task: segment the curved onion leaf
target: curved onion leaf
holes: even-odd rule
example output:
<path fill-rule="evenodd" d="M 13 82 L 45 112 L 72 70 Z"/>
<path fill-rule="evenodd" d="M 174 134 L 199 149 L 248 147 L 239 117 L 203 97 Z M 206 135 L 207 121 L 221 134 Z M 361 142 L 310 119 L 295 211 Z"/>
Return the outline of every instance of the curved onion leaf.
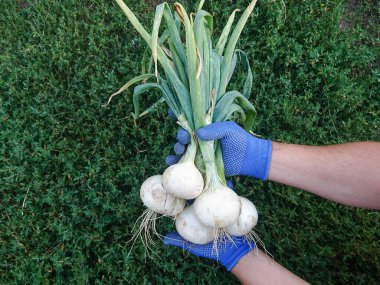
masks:
<path fill-rule="evenodd" d="M 217 122 L 229 120 L 233 112 L 239 111 L 241 113 L 240 109 L 236 105 L 240 106 L 243 111 L 246 117 L 242 116 L 245 131 L 250 131 L 253 125 L 256 115 L 256 111 L 254 107 L 244 95 L 237 91 L 231 91 L 226 93 L 225 93 L 216 105 L 213 118 L 213 122 Z"/>
<path fill-rule="evenodd" d="M 112 94 L 109 98 L 107 103 L 104 105 L 103 105 L 104 107 L 108 105 L 111 101 L 114 96 L 116 96 L 124 91 L 134 84 L 140 81 L 145 80 L 146 80 L 155 76 L 154 74 L 144 74 L 139 76 L 138 76 L 134 78 L 129 81 L 122 87 L 116 92 Z"/>
<path fill-rule="evenodd" d="M 157 54 L 158 36 L 164 9 L 166 3 L 162 3 L 156 7 L 156 11 L 154 20 L 153 24 L 152 37 L 151 36 L 152 42 L 151 44 L 152 54 L 155 66 L 155 74 L 157 78 L 158 76 L 158 72 L 157 59 L 158 55 Z"/>
<path fill-rule="evenodd" d="M 136 86 L 134 89 L 133 97 L 134 113 L 132 113 L 133 118 L 136 119 L 139 117 L 140 113 L 140 102 L 141 94 L 152 89 L 157 88 L 164 92 L 160 84 L 156 83 L 147 83 Z"/>
<path fill-rule="evenodd" d="M 203 10 L 199 10 L 196 14 L 194 22 L 194 28 L 193 26 L 195 36 L 196 38 L 201 35 L 198 34 L 199 28 L 202 28 L 203 30 L 203 27 L 207 28 L 210 32 L 212 35 L 213 27 L 213 18 L 211 14 Z"/>
<path fill-rule="evenodd" d="M 226 92 L 227 83 L 228 75 L 230 68 L 230 66 L 236 45 L 242 31 L 257 1 L 258 0 L 253 0 L 250 4 L 246 9 L 237 24 L 230 38 L 225 51 L 221 71 L 221 81 L 218 96 L 219 97 Z"/>
<path fill-rule="evenodd" d="M 241 10 L 237 9 L 233 11 L 233 12 L 230 16 L 225 27 L 224 28 L 220 37 L 219 38 L 218 42 L 215 49 L 217 53 L 221 56 L 223 55 L 223 53 L 225 46 L 227 42 L 227 39 L 231 29 L 233 22 L 234 21 L 236 12 L 240 11 Z"/>
<path fill-rule="evenodd" d="M 242 56 L 243 64 L 247 71 L 247 77 L 244 86 L 243 90 L 243 94 L 248 100 L 250 96 L 252 88 L 253 80 L 253 76 L 251 68 L 247 54 L 243 51 L 241 50 L 237 50 L 241 55 Z"/>
<path fill-rule="evenodd" d="M 228 114 L 226 116 L 227 119 L 225 120 L 231 119 L 233 114 L 238 112 L 243 122 L 247 121 L 246 120 L 246 114 L 243 108 L 239 105 L 235 103 L 233 103 L 228 111 Z"/>
<path fill-rule="evenodd" d="M 165 102 L 165 98 L 163 97 L 161 97 L 158 101 L 148 108 L 143 112 L 139 115 L 139 119 L 140 118 L 148 114 L 156 109 L 161 103 Z"/>
<path fill-rule="evenodd" d="M 235 70 L 237 62 L 237 55 L 239 55 L 241 60 L 242 60 L 243 66 L 246 69 L 247 75 L 244 85 L 243 90 L 243 94 L 247 99 L 250 97 L 251 93 L 253 80 L 253 76 L 251 68 L 247 54 L 243 51 L 238 49 L 235 52 L 231 63 L 229 72 L 228 77 L 228 81 L 226 82 L 229 82 Z"/>
<path fill-rule="evenodd" d="M 132 115 L 134 119 L 138 119 L 140 116 L 140 102 L 141 96 L 143 93 L 155 88 L 159 89 L 162 93 L 165 100 L 170 108 L 171 108 L 177 117 L 179 115 L 178 110 L 178 109 L 170 94 L 168 94 L 161 84 L 157 83 L 144 83 L 146 84 L 142 84 L 135 87 L 133 97 L 134 113 L 132 113 Z M 157 103 L 161 101 L 161 99 L 159 100 L 149 108 L 154 108 L 154 105 L 159 104 Z"/>

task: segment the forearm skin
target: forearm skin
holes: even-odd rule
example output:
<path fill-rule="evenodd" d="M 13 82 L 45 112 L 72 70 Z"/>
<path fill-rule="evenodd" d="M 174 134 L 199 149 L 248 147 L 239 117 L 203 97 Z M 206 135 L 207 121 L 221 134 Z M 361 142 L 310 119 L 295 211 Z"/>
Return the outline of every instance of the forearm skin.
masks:
<path fill-rule="evenodd" d="M 336 202 L 347 205 L 364 208 L 373 209 L 380 209 L 380 143 L 376 142 L 361 142 L 327 146 L 308 146 L 279 143 L 273 143 L 272 159 L 268 177 L 269 180 L 296 187 L 307 191 Z"/>
<path fill-rule="evenodd" d="M 303 285 L 308 283 L 286 269 L 272 259 L 259 249 L 255 249 L 248 254 L 243 257 L 231 271 L 239 280 L 243 285 L 279 285 L 277 284 L 286 285 Z"/>

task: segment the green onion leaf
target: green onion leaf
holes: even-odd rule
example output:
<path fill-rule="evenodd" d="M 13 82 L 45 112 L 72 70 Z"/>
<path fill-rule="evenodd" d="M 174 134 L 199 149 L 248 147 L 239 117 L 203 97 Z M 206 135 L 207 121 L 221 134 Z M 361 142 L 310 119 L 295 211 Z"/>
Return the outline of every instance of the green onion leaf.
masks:
<path fill-rule="evenodd" d="M 227 42 L 227 39 L 231 29 L 235 16 L 236 12 L 238 12 L 241 10 L 237 9 L 233 11 L 233 12 L 230 16 L 225 27 L 224 28 L 220 37 L 219 38 L 218 42 L 215 49 L 218 54 L 222 56 L 223 54 L 224 48 Z"/>
<path fill-rule="evenodd" d="M 256 115 L 256 111 L 254 107 L 244 95 L 237 91 L 231 91 L 224 94 L 216 105 L 213 118 L 213 122 L 219 122 L 229 120 L 233 112 L 240 110 L 234 105 L 236 100 L 238 106 L 240 106 L 244 111 L 245 116 L 242 118 L 245 130 L 250 131 L 253 125 Z"/>
<path fill-rule="evenodd" d="M 154 17 L 152 36 L 152 45 L 151 43 L 152 54 L 155 66 L 155 73 L 157 79 L 158 77 L 157 56 L 157 50 L 158 38 L 159 30 L 161 22 L 163 16 L 163 12 L 165 7 L 165 3 L 161 4 L 156 7 L 155 19 Z"/>
<path fill-rule="evenodd" d="M 250 4 L 246 9 L 237 24 L 233 32 L 227 45 L 226 50 L 224 54 L 222 66 L 221 71 L 221 81 L 218 96 L 219 97 L 226 92 L 227 83 L 229 70 L 230 70 L 230 66 L 236 45 L 240 35 L 257 1 L 258 0 L 253 0 Z"/>
<path fill-rule="evenodd" d="M 129 81 L 122 87 L 116 92 L 111 95 L 108 100 L 108 101 L 103 107 L 107 106 L 111 101 L 113 97 L 121 93 L 127 89 L 134 84 L 140 81 L 145 80 L 146 80 L 155 76 L 154 74 L 144 74 L 139 76 L 138 76 L 134 78 Z"/>

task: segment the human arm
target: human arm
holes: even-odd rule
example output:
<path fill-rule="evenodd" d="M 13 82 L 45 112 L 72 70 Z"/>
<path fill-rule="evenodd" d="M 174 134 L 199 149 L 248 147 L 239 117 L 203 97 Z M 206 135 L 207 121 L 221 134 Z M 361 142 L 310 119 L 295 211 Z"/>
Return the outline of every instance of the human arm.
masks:
<path fill-rule="evenodd" d="M 324 146 L 308 146 L 279 143 L 274 142 L 273 147 L 268 179 L 274 181 L 299 188 L 333 201 L 352 206 L 364 208 L 380 209 L 380 143 L 376 142 L 361 142 Z"/>
<path fill-rule="evenodd" d="M 259 249 L 255 249 L 241 258 L 237 264 L 233 267 L 231 271 L 240 282 L 245 285 L 264 285 L 274 284 L 291 285 L 310 284 L 291 272 L 269 257 L 263 252 Z"/>
<path fill-rule="evenodd" d="M 164 240 L 164 244 L 179 247 L 197 256 L 218 261 L 222 265 L 229 271 L 244 285 L 276 285 L 281 284 L 285 285 L 290 284 L 309 284 L 286 269 L 272 259 L 263 252 L 255 247 L 253 243 L 243 237 L 232 237 L 233 242 L 228 240 L 218 244 L 218 255 L 216 252 L 213 242 L 203 245 L 198 245 L 185 241 L 178 233 L 174 232 L 165 236 Z"/>

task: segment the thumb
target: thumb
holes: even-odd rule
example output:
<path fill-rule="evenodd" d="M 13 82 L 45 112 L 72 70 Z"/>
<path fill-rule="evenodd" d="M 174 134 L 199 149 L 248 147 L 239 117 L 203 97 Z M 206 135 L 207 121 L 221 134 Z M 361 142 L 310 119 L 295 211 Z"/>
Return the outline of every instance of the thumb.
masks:
<path fill-rule="evenodd" d="M 197 137 L 202 140 L 206 141 L 217 140 L 215 139 L 220 139 L 230 134 L 236 127 L 236 123 L 229 121 L 225 122 L 220 122 L 214 123 L 199 129 L 196 132 Z"/>

